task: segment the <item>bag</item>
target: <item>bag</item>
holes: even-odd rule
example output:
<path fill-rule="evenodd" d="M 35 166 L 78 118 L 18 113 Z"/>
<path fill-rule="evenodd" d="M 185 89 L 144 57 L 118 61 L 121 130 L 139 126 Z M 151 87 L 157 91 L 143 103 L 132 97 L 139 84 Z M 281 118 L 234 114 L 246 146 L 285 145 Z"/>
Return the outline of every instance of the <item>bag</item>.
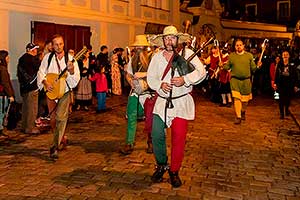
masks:
<path fill-rule="evenodd" d="M 147 133 L 151 133 L 152 129 L 153 113 L 155 103 L 157 99 L 158 95 L 156 92 L 153 96 L 146 98 L 146 99 L 144 103 L 144 108 L 145 120 L 145 124 L 144 131 Z"/>
<path fill-rule="evenodd" d="M 17 126 L 18 121 L 21 119 L 20 108 L 19 104 L 15 102 L 10 102 L 8 106 L 3 121 L 3 126 L 5 126 L 8 130 L 12 130 L 16 128 Z"/>

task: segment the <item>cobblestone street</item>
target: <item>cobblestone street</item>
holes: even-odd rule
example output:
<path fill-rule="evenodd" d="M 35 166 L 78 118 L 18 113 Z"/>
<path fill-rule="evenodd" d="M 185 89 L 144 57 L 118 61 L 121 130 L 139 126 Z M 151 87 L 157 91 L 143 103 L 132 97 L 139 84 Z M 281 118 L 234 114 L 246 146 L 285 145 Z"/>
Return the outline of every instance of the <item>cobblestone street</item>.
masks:
<path fill-rule="evenodd" d="M 121 156 L 118 151 L 120 146 L 124 144 L 126 129 L 125 113 L 127 96 L 118 97 L 114 96 L 109 98 L 107 104 L 113 110 L 97 115 L 92 108 L 88 111 L 75 111 L 71 114 L 67 130 L 69 145 L 66 150 L 60 152 L 59 159 L 55 162 L 49 159 L 49 148 L 52 141 L 52 134 L 48 133 L 30 136 L 19 133 L 18 129 L 9 133 L 11 140 L 0 139 L 0 199 L 32 200 L 37 199 L 86 199 L 90 200 L 109 199 L 133 200 L 146 199 L 195 199 L 216 200 L 220 199 L 257 200 L 272 199 L 277 200 L 300 200 L 300 140 L 299 129 L 291 117 L 280 121 L 278 105 L 271 99 L 256 97 L 250 102 L 246 115 L 246 121 L 239 125 L 234 125 L 234 108 L 220 107 L 201 97 L 196 97 L 196 120 L 189 123 L 189 128 L 184 161 L 180 174 L 183 184 L 180 188 L 174 190 L 168 182 L 168 173 L 165 174 L 163 183 L 152 184 L 150 178 L 153 172 L 155 165 L 153 154 L 146 154 L 146 136 L 143 132 L 144 122 L 139 122 L 134 152 L 128 156 Z M 171 139 L 168 134 L 168 145 Z"/>

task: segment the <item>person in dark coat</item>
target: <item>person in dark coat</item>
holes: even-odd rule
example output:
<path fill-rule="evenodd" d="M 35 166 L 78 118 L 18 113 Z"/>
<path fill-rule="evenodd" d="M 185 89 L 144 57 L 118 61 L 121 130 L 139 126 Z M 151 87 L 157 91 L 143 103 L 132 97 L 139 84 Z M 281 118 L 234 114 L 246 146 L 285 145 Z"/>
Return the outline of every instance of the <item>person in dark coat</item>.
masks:
<path fill-rule="evenodd" d="M 0 135 L 1 135 L 5 134 L 3 132 L 4 127 L 3 126 L 3 119 L 5 115 L 5 108 L 8 106 L 9 102 L 13 102 L 14 100 L 14 92 L 8 71 L 7 67 L 9 62 L 9 56 L 8 51 L 4 50 L 0 50 Z"/>
<path fill-rule="evenodd" d="M 28 43 L 26 47 L 26 53 L 19 58 L 17 70 L 17 74 L 20 86 L 20 91 L 22 98 L 23 102 L 22 107 L 22 127 L 23 131 L 27 134 L 36 134 L 40 133 L 39 129 L 35 127 L 35 121 L 37 117 L 38 111 L 38 100 L 39 94 L 37 84 L 37 73 L 39 69 L 40 64 L 40 60 L 37 56 L 38 46 L 32 43 Z"/>
<path fill-rule="evenodd" d="M 275 82 L 274 86 L 277 91 L 278 91 L 279 95 L 279 101 L 280 119 L 284 119 L 284 116 L 288 116 L 290 114 L 289 109 L 290 104 L 292 95 L 293 95 L 294 91 L 298 91 L 296 80 L 296 70 L 294 65 L 290 60 L 290 55 L 288 51 L 283 51 L 282 56 L 282 62 L 279 63 L 276 69 L 275 78 Z"/>

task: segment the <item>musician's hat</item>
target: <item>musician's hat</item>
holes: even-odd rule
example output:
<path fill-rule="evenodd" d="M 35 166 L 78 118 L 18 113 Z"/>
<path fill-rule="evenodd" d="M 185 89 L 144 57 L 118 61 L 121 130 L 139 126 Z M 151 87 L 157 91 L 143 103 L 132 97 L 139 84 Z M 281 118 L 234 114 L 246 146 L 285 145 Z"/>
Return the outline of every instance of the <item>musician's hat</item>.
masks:
<path fill-rule="evenodd" d="M 186 42 L 192 38 L 189 34 L 185 33 L 182 33 L 178 32 L 176 27 L 174 26 L 168 26 L 164 28 L 163 33 L 163 34 L 156 35 L 151 37 L 150 39 L 150 43 L 153 45 L 158 46 L 163 46 L 163 37 L 166 36 L 170 35 L 174 35 L 178 37 L 178 43 L 181 43 Z"/>
<path fill-rule="evenodd" d="M 130 46 L 137 47 L 142 46 L 142 47 L 146 46 L 150 46 L 149 42 L 147 40 L 146 35 L 136 35 L 135 40 L 135 42 Z"/>

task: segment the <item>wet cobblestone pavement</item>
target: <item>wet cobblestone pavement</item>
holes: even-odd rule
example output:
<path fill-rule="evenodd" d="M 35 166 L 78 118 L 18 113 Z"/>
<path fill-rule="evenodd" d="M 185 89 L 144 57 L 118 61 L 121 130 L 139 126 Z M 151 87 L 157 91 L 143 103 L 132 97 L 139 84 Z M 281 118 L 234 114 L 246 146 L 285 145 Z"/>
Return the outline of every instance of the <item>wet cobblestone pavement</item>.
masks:
<path fill-rule="evenodd" d="M 144 122 L 139 122 L 137 132 L 135 148 L 132 154 L 128 156 L 121 156 L 118 151 L 124 143 L 126 128 L 125 110 L 127 100 L 126 96 L 119 97 L 115 96 L 108 98 L 108 106 L 113 109 L 107 113 L 96 114 L 92 108 L 88 111 L 75 111 L 71 114 L 67 130 L 69 145 L 66 150 L 60 152 L 59 159 L 55 162 L 49 159 L 49 149 L 53 136 L 49 133 L 28 136 L 20 133 L 18 129 L 9 132 L 10 139 L 0 138 L 0 199 L 30 200 L 35 199 L 85 199 L 89 200 L 108 199 L 134 200 L 145 199 L 203 199 L 207 200 L 230 199 L 247 200 L 253 199 L 300 200 L 300 153 L 299 144 L 300 138 L 299 129 L 290 116 L 280 121 L 278 105 L 271 99 L 256 97 L 249 105 L 246 115 L 246 121 L 239 125 L 233 125 L 234 113 L 233 108 L 221 107 L 208 101 L 202 97 L 195 97 L 197 119 L 189 124 L 189 129 L 184 160 L 180 176 L 183 182 L 182 188 L 173 189 L 168 182 L 168 174 L 165 174 L 163 183 L 152 184 L 150 178 L 154 169 L 154 155 L 146 153 L 146 136 L 143 132 Z M 298 114 L 299 102 L 294 102 L 293 112 Z"/>

